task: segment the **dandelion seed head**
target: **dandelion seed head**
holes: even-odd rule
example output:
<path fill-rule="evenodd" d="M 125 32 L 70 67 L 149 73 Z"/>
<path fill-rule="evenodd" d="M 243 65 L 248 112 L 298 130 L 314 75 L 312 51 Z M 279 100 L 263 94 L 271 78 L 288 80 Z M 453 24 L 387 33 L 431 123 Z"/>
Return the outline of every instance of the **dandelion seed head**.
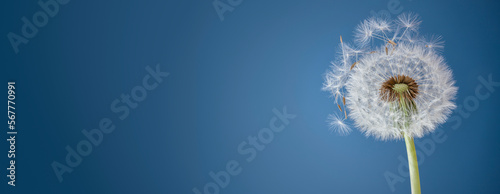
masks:
<path fill-rule="evenodd" d="M 341 44 L 341 51 L 337 60 L 326 74 L 323 89 L 331 92 L 339 106 L 343 105 L 341 110 L 345 116 L 331 115 L 328 119 L 333 130 L 346 134 L 352 129 L 345 122 L 347 115 L 353 120 L 354 126 L 366 135 L 385 140 L 400 139 L 404 133 L 412 137 L 421 137 L 435 130 L 437 126 L 445 122 L 456 106 L 454 102 L 457 90 L 451 71 L 437 50 L 442 48 L 442 37 L 433 35 L 428 41 L 422 39 L 418 34 L 418 27 L 421 22 L 416 14 L 405 14 L 400 16 L 394 22 L 375 18 L 364 20 L 355 30 L 355 37 L 356 45 Z"/>

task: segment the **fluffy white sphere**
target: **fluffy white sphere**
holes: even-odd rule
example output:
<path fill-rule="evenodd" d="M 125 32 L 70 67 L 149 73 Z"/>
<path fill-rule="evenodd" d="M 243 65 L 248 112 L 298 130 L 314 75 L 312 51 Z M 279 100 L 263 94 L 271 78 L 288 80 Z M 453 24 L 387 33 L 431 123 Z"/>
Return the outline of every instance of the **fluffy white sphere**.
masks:
<path fill-rule="evenodd" d="M 442 56 L 437 53 L 436 48 L 443 48 L 439 37 L 433 37 L 429 43 L 416 38 L 419 21 L 416 15 L 407 14 L 401 16 L 395 21 L 390 21 L 374 18 L 363 21 L 356 30 L 357 48 L 346 44 L 341 40 L 341 54 L 337 63 L 332 63 L 332 68 L 326 75 L 323 89 L 331 92 L 340 109 L 347 118 L 351 118 L 359 129 L 368 136 L 373 136 L 379 139 L 400 139 L 404 133 L 412 137 L 420 137 L 434 130 L 439 124 L 444 123 L 455 107 L 454 100 L 457 90 L 455 86 L 451 71 L 446 64 Z M 398 82 L 405 86 L 403 93 L 397 93 L 395 89 Z M 410 111 L 400 108 L 402 103 L 413 110 Z M 365 45 L 375 45 L 379 42 L 379 45 L 371 47 Z M 339 131 L 346 132 L 345 128 Z M 343 121 L 337 119 L 336 123 Z"/>

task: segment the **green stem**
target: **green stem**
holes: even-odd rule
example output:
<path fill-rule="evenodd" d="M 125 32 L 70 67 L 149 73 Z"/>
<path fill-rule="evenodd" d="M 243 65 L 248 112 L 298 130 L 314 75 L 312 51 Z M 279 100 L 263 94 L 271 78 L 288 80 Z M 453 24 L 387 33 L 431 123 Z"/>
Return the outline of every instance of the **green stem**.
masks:
<path fill-rule="evenodd" d="M 404 135 L 407 152 L 409 168 L 412 194 L 421 194 L 420 182 L 418 166 L 418 162 L 413 138 L 409 136 L 405 133 L 402 135 Z"/>
<path fill-rule="evenodd" d="M 403 137 L 404 136 L 407 152 L 409 171 L 410 175 L 411 187 L 411 194 L 421 194 L 420 181 L 418 167 L 418 162 L 414 142 L 413 138 L 406 133 L 402 132 Z M 406 131 L 410 127 L 412 114 L 416 113 L 417 109 L 415 104 L 412 99 L 405 99 L 403 96 L 403 92 L 407 92 L 408 88 L 407 84 L 395 84 L 393 88 L 399 95 L 399 108 L 401 109 L 404 118 L 401 124 L 402 128 L 402 131 Z"/>

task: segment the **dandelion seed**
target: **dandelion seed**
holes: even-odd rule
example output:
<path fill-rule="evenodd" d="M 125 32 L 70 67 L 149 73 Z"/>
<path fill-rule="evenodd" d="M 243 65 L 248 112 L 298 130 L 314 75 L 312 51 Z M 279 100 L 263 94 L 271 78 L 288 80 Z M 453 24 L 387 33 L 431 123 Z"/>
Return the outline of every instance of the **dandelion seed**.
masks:
<path fill-rule="evenodd" d="M 373 38 L 374 28 L 373 21 L 369 20 L 364 20 L 356 29 L 355 35 L 356 39 L 356 40 L 359 44 L 364 45 L 370 42 Z"/>
<path fill-rule="evenodd" d="M 440 36 L 432 35 L 429 40 L 425 42 L 427 48 L 429 48 L 433 50 L 439 51 L 443 49 L 444 47 L 444 41 L 442 41 L 442 37 Z"/>
<path fill-rule="evenodd" d="M 390 40 L 388 40 L 388 43 L 393 44 L 391 45 L 396 46 L 397 45 L 394 41 Z"/>
<path fill-rule="evenodd" d="M 357 63 L 358 62 L 355 62 L 351 65 L 350 70 L 352 70 Z"/>
<path fill-rule="evenodd" d="M 421 22 L 418 15 L 413 13 L 409 13 L 407 14 L 400 14 L 402 15 L 398 16 L 398 20 L 397 22 L 400 26 L 410 29 L 408 30 L 416 31 Z"/>
<path fill-rule="evenodd" d="M 351 132 L 351 128 L 347 125 L 341 117 L 337 115 L 330 115 L 328 118 L 329 126 L 330 124 L 330 129 L 332 132 L 334 131 L 340 134 L 341 135 L 346 135 L 350 133 Z"/>

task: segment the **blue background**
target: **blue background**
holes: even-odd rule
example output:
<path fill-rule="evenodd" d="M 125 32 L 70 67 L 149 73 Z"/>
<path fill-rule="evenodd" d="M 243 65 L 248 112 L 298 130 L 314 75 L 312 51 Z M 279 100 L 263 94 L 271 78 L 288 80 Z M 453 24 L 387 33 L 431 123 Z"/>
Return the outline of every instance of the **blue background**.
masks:
<path fill-rule="evenodd" d="M 18 134 L 16 143 L 17 179 L 15 188 L 8 186 L 6 174 L 8 145 L 5 132 L 1 132 L 0 153 L 0 193 L 191 193 L 194 187 L 202 190 L 204 185 L 212 181 L 209 172 L 223 170 L 228 160 L 238 160 L 243 170 L 219 193 L 258 194 L 287 193 L 410 193 L 409 179 L 395 185 L 392 192 L 384 176 L 387 171 L 398 175 L 399 155 L 406 156 L 404 141 L 380 141 L 365 137 L 355 129 L 348 137 L 330 133 L 326 115 L 338 111 L 328 93 L 321 91 L 324 73 L 335 56 L 339 35 L 343 35 L 345 41 L 352 40 L 352 31 L 359 22 L 375 12 L 389 9 L 387 1 L 284 1 L 246 0 L 232 11 L 224 14 L 224 21 L 220 20 L 210 1 L 72 1 L 60 7 L 59 13 L 15 54 L 6 36 L 10 31 L 20 35 L 23 16 L 30 17 L 41 8 L 33 1 L 5 1 L 0 11 L 2 23 L 0 47 L 2 55 L 1 81 L 16 81 Z M 423 20 L 421 33 L 442 35 L 446 42 L 444 55 L 453 71 L 459 91 L 456 102 L 462 106 L 467 97 L 474 96 L 479 76 L 500 81 L 500 69 L 498 57 L 500 41 L 500 3 L 492 1 L 448 1 L 400 0 L 401 9 L 390 14 L 393 18 L 402 12 L 412 11 L 419 14 Z M 500 148 L 498 118 L 500 87 L 488 99 L 479 101 L 479 107 L 466 118 L 454 113 L 464 119 L 455 131 L 451 122 L 440 126 L 446 133 L 447 141 L 435 145 L 435 151 L 426 156 L 420 167 L 422 193 L 500 193 Z M 60 184 L 50 166 L 53 161 L 64 162 L 66 145 L 74 147 L 84 137 L 80 130 L 98 128 L 99 119 L 110 117 L 117 126 L 113 133 L 105 135 L 102 143 L 69 174 L 63 174 L 64 181 Z M 156 89 L 149 92 L 147 98 L 121 122 L 109 108 L 112 101 L 141 83 L 148 66 L 153 67 L 157 64 L 170 74 Z M 289 113 L 297 115 L 283 131 L 275 134 L 274 140 L 249 163 L 237 150 L 238 145 L 268 125 L 273 116 L 272 108 L 281 110 L 285 105 Z"/>

